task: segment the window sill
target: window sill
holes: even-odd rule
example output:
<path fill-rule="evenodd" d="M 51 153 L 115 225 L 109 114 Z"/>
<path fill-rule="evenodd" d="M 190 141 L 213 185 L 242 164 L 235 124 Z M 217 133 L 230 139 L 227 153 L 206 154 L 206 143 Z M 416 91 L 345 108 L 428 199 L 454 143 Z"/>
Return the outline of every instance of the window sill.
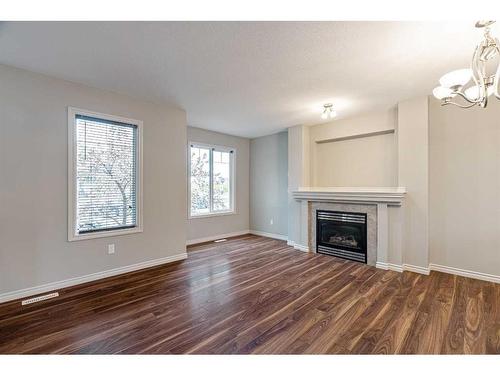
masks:
<path fill-rule="evenodd" d="M 223 212 L 217 212 L 205 214 L 197 215 L 189 215 L 189 219 L 210 218 L 213 217 L 226 216 L 231 215 L 235 215 L 236 213 L 236 211 L 225 211 Z"/>
<path fill-rule="evenodd" d="M 86 240 L 100 238 L 109 237 L 113 237 L 143 232 L 143 227 L 133 227 L 135 228 L 124 229 L 120 229 L 116 230 L 99 232 L 84 234 L 74 234 L 70 233 L 67 240 L 71 242 L 75 241 Z"/>

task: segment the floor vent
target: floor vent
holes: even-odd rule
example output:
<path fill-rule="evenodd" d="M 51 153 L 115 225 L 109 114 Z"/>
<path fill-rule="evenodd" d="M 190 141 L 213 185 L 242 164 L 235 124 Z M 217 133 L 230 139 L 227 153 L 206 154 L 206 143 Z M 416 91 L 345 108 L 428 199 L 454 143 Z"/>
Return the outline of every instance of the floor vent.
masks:
<path fill-rule="evenodd" d="M 227 241 L 227 239 L 223 238 L 225 239 L 220 239 L 213 241 L 216 243 L 223 242 Z"/>
<path fill-rule="evenodd" d="M 26 305 L 38 302 L 49 299 L 54 298 L 59 296 L 59 293 L 55 292 L 56 293 L 52 293 L 36 297 L 25 300 L 24 299 L 21 303 L 23 306 Z"/>

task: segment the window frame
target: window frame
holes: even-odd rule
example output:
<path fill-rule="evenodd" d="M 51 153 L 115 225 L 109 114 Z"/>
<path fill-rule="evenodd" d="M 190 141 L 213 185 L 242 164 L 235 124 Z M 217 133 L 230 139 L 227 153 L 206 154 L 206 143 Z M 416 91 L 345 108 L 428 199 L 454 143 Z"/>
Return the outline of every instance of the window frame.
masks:
<path fill-rule="evenodd" d="M 143 123 L 142 121 L 119 116 L 101 113 L 72 107 L 68 107 L 68 241 L 75 241 L 107 237 L 111 237 L 143 232 L 143 167 L 142 163 L 143 155 Z M 76 119 L 77 115 L 87 116 L 105 120 L 114 121 L 137 126 L 136 165 L 136 224 L 133 228 L 110 229 L 95 232 L 83 233 L 78 233 L 76 228 L 77 220 L 77 193 L 76 189 L 77 167 L 77 142 Z"/>
<path fill-rule="evenodd" d="M 237 213 L 236 208 L 236 149 L 232 147 L 209 144 L 193 141 L 189 141 L 188 144 L 187 172 L 188 192 L 188 205 L 187 210 L 189 219 L 207 218 L 220 216 L 233 215 Z M 209 160 L 210 171 L 209 180 L 210 178 L 209 188 L 210 212 L 196 215 L 191 213 L 191 150 L 192 147 L 207 148 L 211 150 L 210 155 L 210 162 Z M 229 181 L 230 185 L 230 199 L 231 209 L 222 211 L 212 211 L 213 179 L 213 160 L 212 155 L 213 151 L 230 152 L 230 177 Z"/>

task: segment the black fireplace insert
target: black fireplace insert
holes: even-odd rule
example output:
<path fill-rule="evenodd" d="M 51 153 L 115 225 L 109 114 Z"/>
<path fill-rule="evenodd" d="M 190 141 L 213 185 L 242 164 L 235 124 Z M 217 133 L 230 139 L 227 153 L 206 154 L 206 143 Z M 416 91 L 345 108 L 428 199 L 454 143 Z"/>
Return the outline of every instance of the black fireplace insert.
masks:
<path fill-rule="evenodd" d="M 318 253 L 329 255 L 360 262 L 367 263 L 367 215 L 363 213 L 345 212 L 318 210 L 316 214 L 316 249 Z"/>

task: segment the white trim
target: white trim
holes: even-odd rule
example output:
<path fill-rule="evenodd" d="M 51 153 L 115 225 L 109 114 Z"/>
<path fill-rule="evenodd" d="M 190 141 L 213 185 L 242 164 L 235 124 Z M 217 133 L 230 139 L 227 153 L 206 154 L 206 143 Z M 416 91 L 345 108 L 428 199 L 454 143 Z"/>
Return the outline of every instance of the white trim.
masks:
<path fill-rule="evenodd" d="M 254 230 L 250 230 L 250 233 L 255 235 L 272 238 L 275 239 L 287 241 L 287 236 L 285 235 L 277 234 L 266 232 Z"/>
<path fill-rule="evenodd" d="M 353 202 L 360 203 L 384 203 L 391 205 L 400 206 L 406 193 L 406 187 L 391 187 L 387 188 L 373 187 L 331 187 L 319 188 L 303 187 L 291 192 L 293 198 L 297 200 L 318 201 L 346 202 L 349 203 Z"/>
<path fill-rule="evenodd" d="M 72 242 L 74 241 L 78 241 L 92 239 L 107 237 L 112 237 L 137 233 L 143 233 L 143 227 L 132 227 L 134 228 L 119 229 L 104 231 L 100 232 L 79 234 L 75 234 L 71 237 L 68 237 L 68 241 Z"/>
<path fill-rule="evenodd" d="M 429 266 L 430 270 L 442 272 L 470 278 L 488 281 L 496 283 L 500 283 L 500 275 L 494 275 L 473 271 L 461 269 L 453 267 L 445 266 L 431 263 Z"/>
<path fill-rule="evenodd" d="M 429 275 L 430 271 L 429 269 L 424 267 L 407 264 L 400 265 L 391 263 L 383 262 L 376 262 L 376 268 L 387 270 L 390 270 L 398 272 L 408 271 L 416 273 L 424 274 L 425 275 Z"/>
<path fill-rule="evenodd" d="M 376 211 L 377 219 L 376 228 L 377 232 L 376 249 L 376 261 L 379 261 L 383 263 L 387 263 L 388 258 L 389 246 L 389 226 L 388 205 L 385 203 L 377 203 L 377 213 Z"/>
<path fill-rule="evenodd" d="M 403 264 L 403 266 L 402 266 L 404 271 L 408 271 L 421 274 L 428 275 L 430 274 L 430 269 L 427 267 L 418 266 L 407 264 Z"/>
<path fill-rule="evenodd" d="M 294 249 L 299 250 L 305 252 L 309 252 L 309 247 L 307 246 L 302 245 L 298 244 L 293 241 L 287 240 L 287 244 L 288 246 L 292 246 Z"/>
<path fill-rule="evenodd" d="M 384 262 L 376 262 L 375 267 L 381 269 L 385 270 L 389 270 L 390 269 L 389 266 L 391 264 Z M 402 273 L 402 270 L 401 271 Z"/>
<path fill-rule="evenodd" d="M 436 271 L 460 276 L 492 282 L 496 283 L 500 283 L 500 276 L 462 269 L 430 263 L 428 268 L 426 267 L 418 266 L 407 264 L 403 264 L 402 266 L 394 264 L 381 262 L 377 262 L 376 267 L 381 269 L 397 271 L 397 272 L 408 271 L 422 274 L 429 275 L 431 271 Z"/>
<path fill-rule="evenodd" d="M 395 133 L 395 128 L 390 128 L 392 129 L 387 129 L 375 131 L 360 133 L 350 135 L 324 139 L 316 140 L 315 143 L 319 144 L 335 142 L 343 141 L 376 136 L 382 135 L 393 134 Z"/>
<path fill-rule="evenodd" d="M 309 247 L 307 246 L 302 245 L 298 244 L 295 244 L 293 245 L 294 249 L 301 251 L 306 252 L 308 253 L 309 251 Z"/>
<path fill-rule="evenodd" d="M 398 272 L 403 272 L 403 266 L 395 264 L 384 262 L 376 262 L 376 268 L 382 269 L 385 270 L 390 270 Z"/>
<path fill-rule="evenodd" d="M 0 303 L 27 297 L 77 285 L 122 274 L 147 268 L 182 260 L 187 258 L 187 253 L 181 253 L 176 255 L 155 259 L 130 265 L 116 268 L 91 274 L 41 285 L 6 293 L 0 294 Z"/>
<path fill-rule="evenodd" d="M 243 235 L 250 233 L 250 230 L 246 230 L 240 231 L 222 234 L 205 237 L 195 239 L 187 240 L 186 245 L 190 245 L 207 242 L 213 241 L 226 238 L 238 236 Z"/>
<path fill-rule="evenodd" d="M 235 215 L 238 213 L 234 211 L 220 211 L 218 212 L 214 212 L 205 214 L 195 215 L 190 216 L 189 219 L 199 219 L 215 217 L 222 216 Z"/>
<path fill-rule="evenodd" d="M 214 148 L 219 151 L 229 152 L 231 151 L 235 152 L 235 148 L 234 147 L 218 145 L 214 144 L 200 142 L 194 141 L 189 141 L 188 143 L 190 147 L 192 146 L 196 147 L 205 148 L 209 149 Z"/>
<path fill-rule="evenodd" d="M 73 241 L 116 236 L 143 232 L 143 132 L 143 121 L 112 115 L 100 113 L 68 106 L 68 229 L 68 241 Z M 77 114 L 130 124 L 137 126 L 137 141 L 136 192 L 136 226 L 132 228 L 112 230 L 85 234 L 76 234 L 75 229 L 77 220 L 75 180 L 76 182 L 76 159 L 74 153 L 76 149 L 76 142 L 75 119 Z"/>
<path fill-rule="evenodd" d="M 188 200 L 187 211 L 188 219 L 192 219 L 213 217 L 237 214 L 236 207 L 236 164 L 237 152 L 236 148 L 202 143 L 194 141 L 188 141 L 187 158 L 187 194 Z M 191 147 L 196 147 L 205 148 L 210 150 L 210 156 L 209 161 L 210 167 L 210 171 L 212 171 L 213 159 L 212 161 L 213 150 L 217 151 L 230 152 L 230 193 L 231 209 L 226 211 L 212 211 L 212 194 L 213 184 L 212 182 L 213 176 L 210 172 L 210 181 L 209 185 L 210 191 L 210 212 L 205 214 L 195 215 L 191 214 L 191 167 L 191 153 L 190 151 Z"/>
<path fill-rule="evenodd" d="M 388 269 L 400 272 L 404 271 L 408 271 L 422 274 L 429 275 L 431 271 L 436 271 L 470 278 L 475 279 L 497 283 L 500 283 L 500 276 L 462 269 L 430 263 L 428 268 L 424 267 L 407 264 L 404 264 L 401 266 L 389 263 L 377 262 L 376 265 L 377 268 L 388 270 Z"/>

